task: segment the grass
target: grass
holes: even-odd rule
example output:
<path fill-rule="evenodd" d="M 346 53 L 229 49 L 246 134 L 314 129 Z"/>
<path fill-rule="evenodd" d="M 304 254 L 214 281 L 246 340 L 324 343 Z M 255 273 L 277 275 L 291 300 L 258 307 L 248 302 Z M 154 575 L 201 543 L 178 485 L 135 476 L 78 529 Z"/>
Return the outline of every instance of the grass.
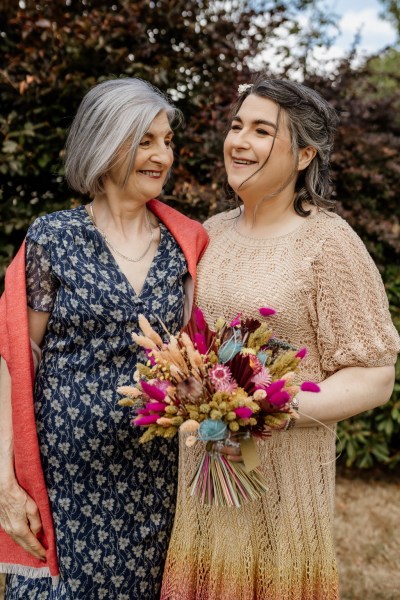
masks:
<path fill-rule="evenodd" d="M 339 475 L 337 481 L 336 508 L 336 531 L 337 549 L 341 586 L 341 600 L 400 600 L 400 570 L 398 566 L 400 555 L 400 537 L 399 533 L 400 515 L 400 479 L 351 478 L 347 475 Z M 0 600 L 3 598 L 2 589 L 3 580 L 0 580 Z"/>

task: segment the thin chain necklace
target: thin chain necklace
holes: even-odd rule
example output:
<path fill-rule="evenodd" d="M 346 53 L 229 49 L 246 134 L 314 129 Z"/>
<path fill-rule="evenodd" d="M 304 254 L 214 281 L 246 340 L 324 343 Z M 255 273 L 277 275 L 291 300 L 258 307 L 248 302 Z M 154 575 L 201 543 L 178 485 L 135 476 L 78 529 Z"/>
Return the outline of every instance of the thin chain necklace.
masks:
<path fill-rule="evenodd" d="M 145 209 L 146 213 L 146 218 L 150 233 L 150 240 L 148 245 L 143 253 L 137 258 L 128 257 L 122 253 L 111 244 L 108 239 L 104 231 L 100 228 L 98 226 L 95 219 L 93 207 L 93 201 L 89 204 L 89 208 L 92 222 L 95 227 L 101 234 L 105 242 L 109 247 L 112 251 L 122 258 L 130 262 L 136 263 L 142 260 L 148 252 L 154 239 L 154 234 L 149 215 L 147 208 Z"/>

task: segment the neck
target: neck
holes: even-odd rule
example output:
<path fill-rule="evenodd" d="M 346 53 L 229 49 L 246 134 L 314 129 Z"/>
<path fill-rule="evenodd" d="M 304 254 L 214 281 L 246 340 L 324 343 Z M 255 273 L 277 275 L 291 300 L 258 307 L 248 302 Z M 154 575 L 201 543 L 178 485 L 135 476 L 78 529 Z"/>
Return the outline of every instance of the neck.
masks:
<path fill-rule="evenodd" d="M 132 234 L 137 234 L 144 230 L 148 230 L 148 222 L 146 205 L 146 201 L 138 201 L 122 194 L 117 197 L 113 195 L 100 194 L 95 197 L 92 204 L 93 211 L 95 215 L 96 225 L 103 230 L 119 235 L 125 238 L 131 239 Z"/>
<path fill-rule="evenodd" d="M 242 214 L 238 220 L 237 224 L 238 230 L 245 234 L 256 237 L 264 237 L 279 235 L 297 226 L 301 217 L 294 211 L 294 191 L 277 196 L 268 198 L 262 201 L 243 194 L 243 205 Z"/>

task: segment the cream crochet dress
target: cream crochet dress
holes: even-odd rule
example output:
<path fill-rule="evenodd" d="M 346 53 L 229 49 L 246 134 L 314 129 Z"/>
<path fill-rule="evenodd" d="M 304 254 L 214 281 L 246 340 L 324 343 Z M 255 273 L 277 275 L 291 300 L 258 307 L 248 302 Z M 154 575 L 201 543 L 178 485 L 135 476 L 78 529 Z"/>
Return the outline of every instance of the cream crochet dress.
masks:
<path fill-rule="evenodd" d="M 335 481 L 335 429 L 316 426 L 274 433 L 270 440 L 257 442 L 262 462 L 262 468 L 270 483 L 269 489 L 262 499 L 238 509 L 205 507 L 189 496 L 188 488 L 202 451 L 199 443 L 193 448 L 187 448 L 181 435 L 179 486 L 175 522 L 165 567 L 161 600 L 338 600 L 338 582 L 332 529 Z M 393 364 L 400 349 L 399 338 L 390 318 L 387 300 L 380 276 L 363 243 L 345 221 L 336 215 L 319 212 L 309 217 L 291 234 L 272 239 L 253 239 L 241 235 L 234 227 L 236 211 L 216 215 L 205 224 L 210 236 L 210 244 L 200 264 L 198 279 L 197 301 L 211 327 L 219 316 L 232 319 L 238 312 L 258 318 L 258 307 L 265 306 L 274 307 L 278 313 L 269 319 L 277 336 L 298 347 L 308 347 L 308 355 L 303 364 L 301 378 L 321 381 L 339 369 L 350 366 L 368 367 Z"/>

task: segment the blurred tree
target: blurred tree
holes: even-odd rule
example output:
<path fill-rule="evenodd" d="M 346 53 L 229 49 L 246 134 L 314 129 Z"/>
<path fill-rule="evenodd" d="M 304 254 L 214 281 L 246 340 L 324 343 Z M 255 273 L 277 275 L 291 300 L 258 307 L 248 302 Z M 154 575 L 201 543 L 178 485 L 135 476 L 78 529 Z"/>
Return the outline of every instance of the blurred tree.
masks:
<path fill-rule="evenodd" d="M 113 3 L 95 0 L 36 1 L 21 0 L 20 5 L 3 0 L 0 10 L 3 17 L 0 35 L 0 54 L 2 58 L 0 90 L 1 109 L 0 126 L 2 153 L 0 160 L 0 276 L 31 220 L 39 214 L 62 208 L 79 199 L 63 184 L 61 160 L 66 131 L 82 97 L 89 87 L 109 76 L 138 76 L 151 81 L 171 95 L 186 116 L 187 128 L 177 136 L 177 158 L 173 183 L 167 191 L 168 198 L 201 219 L 217 206 L 221 175 L 221 143 L 227 110 L 238 84 L 249 79 L 249 64 L 267 45 L 279 54 L 292 37 L 301 38 L 298 12 L 313 5 L 315 0 L 272 0 L 260 3 L 244 0 L 233 0 L 229 3 L 209 0 L 137 0 L 117 0 Z M 294 63 L 287 59 L 283 70 L 289 70 Z M 287 32 L 283 42 L 282 31 Z"/>
<path fill-rule="evenodd" d="M 382 11 L 380 16 L 384 19 L 392 22 L 397 30 L 398 36 L 400 36 L 400 0 L 380 0 L 380 3 L 384 6 L 384 10 Z"/>

